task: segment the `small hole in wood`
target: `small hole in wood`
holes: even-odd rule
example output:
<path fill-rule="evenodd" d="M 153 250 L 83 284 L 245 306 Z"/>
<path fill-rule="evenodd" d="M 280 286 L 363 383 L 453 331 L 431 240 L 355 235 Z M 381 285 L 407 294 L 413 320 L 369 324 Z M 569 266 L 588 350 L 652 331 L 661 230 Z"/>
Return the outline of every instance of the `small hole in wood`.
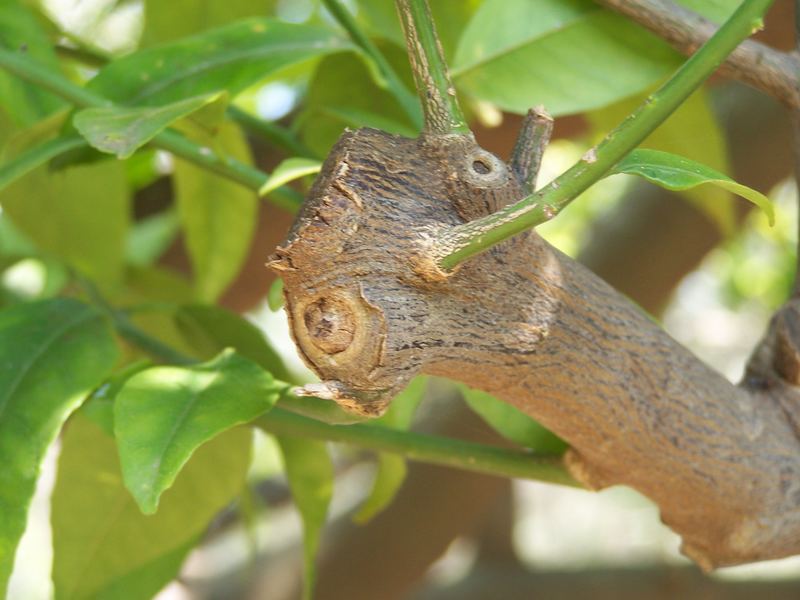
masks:
<path fill-rule="evenodd" d="M 485 162 L 481 160 L 475 160 L 472 164 L 473 171 L 477 173 L 482 175 L 487 174 L 491 172 L 491 166 Z"/>

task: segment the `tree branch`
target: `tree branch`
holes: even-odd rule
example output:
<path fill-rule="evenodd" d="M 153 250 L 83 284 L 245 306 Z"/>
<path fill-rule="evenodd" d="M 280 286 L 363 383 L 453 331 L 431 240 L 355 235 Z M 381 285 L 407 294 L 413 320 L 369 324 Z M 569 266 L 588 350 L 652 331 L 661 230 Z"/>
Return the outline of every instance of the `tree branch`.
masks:
<path fill-rule="evenodd" d="M 785 53 L 753 40 L 744 40 L 727 58 L 720 67 L 720 72 L 727 76 L 741 81 L 774 97 L 790 108 L 800 109 L 800 57 L 797 52 Z M 690 55 L 713 35 L 717 29 L 716 25 L 696 13 L 668 0 L 594 0 L 600 4 L 627 16 L 671 44 L 681 53 Z"/>
<path fill-rule="evenodd" d="M 396 0 L 396 5 L 407 43 L 409 57 L 417 90 L 423 106 L 426 133 L 435 135 L 448 134 L 472 134 L 460 108 L 444 57 L 442 48 L 437 35 L 427 0 Z"/>

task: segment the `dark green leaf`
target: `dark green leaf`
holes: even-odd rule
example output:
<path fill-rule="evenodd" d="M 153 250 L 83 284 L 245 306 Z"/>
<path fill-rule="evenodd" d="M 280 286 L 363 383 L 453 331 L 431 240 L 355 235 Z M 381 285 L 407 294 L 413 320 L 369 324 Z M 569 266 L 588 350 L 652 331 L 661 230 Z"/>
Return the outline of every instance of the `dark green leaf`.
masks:
<path fill-rule="evenodd" d="M 198 448 L 221 433 L 237 425 L 248 422 L 271 408 L 288 385 L 275 379 L 253 362 L 227 350 L 213 361 L 192 367 L 155 367 L 136 374 L 125 383 L 117 396 L 114 409 L 115 436 L 117 440 L 125 484 L 131 492 L 144 513 L 151 514 L 156 511 L 161 494 L 173 484 L 177 475 Z"/>
<path fill-rule="evenodd" d="M 130 219 L 128 193 L 121 165 L 114 160 L 53 172 L 41 167 L 15 182 L 0 193 L 0 204 L 19 230 L 30 238 L 41 250 L 51 253 L 91 278 L 101 282 L 117 282 L 122 274 L 124 263 L 124 244 Z"/>
<path fill-rule="evenodd" d="M 113 438 L 91 421 L 79 417 L 72 420 L 66 431 L 59 461 L 58 476 L 52 500 L 52 520 L 54 544 L 53 577 L 57 600 L 149 600 L 167 583 L 176 576 L 183 560 L 218 511 L 231 502 L 243 487 L 250 460 L 251 433 L 242 427 L 229 431 L 198 450 L 178 477 L 173 487 L 163 495 L 158 514 L 151 516 L 142 515 L 123 482 Z"/>
<path fill-rule="evenodd" d="M 198 300 L 214 302 L 237 275 L 246 256 L 255 230 L 258 201 L 255 193 L 234 182 L 182 160 L 176 160 L 174 178 L 177 205 L 186 240 L 186 244 L 192 264 Z M 227 155 L 247 163 L 251 162 L 248 145 L 240 129 L 231 123 L 226 123 L 220 130 L 218 144 Z"/>
<path fill-rule="evenodd" d="M 494 429 L 509 440 L 542 454 L 562 454 L 567 447 L 566 443 L 523 412 L 487 393 L 458 384 L 465 400 L 472 410 L 482 418 Z"/>
<path fill-rule="evenodd" d="M 279 380 L 290 381 L 290 376 L 280 356 L 273 348 L 260 330 L 245 318 L 218 306 L 206 305 L 186 305 L 179 308 L 174 315 L 175 324 L 187 342 L 194 350 L 196 355 L 209 359 L 226 348 L 233 348 L 241 355 L 257 363 Z"/>
<path fill-rule="evenodd" d="M 486 0 L 477 11 L 460 39 L 452 71 L 456 85 L 470 96 L 495 103 L 504 110 L 523 113 L 532 106 L 542 104 L 553 115 L 569 114 L 600 107 L 644 90 L 678 66 L 681 58 L 667 44 L 623 17 L 601 8 L 589 0 Z"/>
<path fill-rule="evenodd" d="M 287 67 L 334 52 L 352 49 L 351 43 L 326 28 L 285 23 L 268 17 L 239 22 L 165 45 L 136 52 L 113 62 L 106 67 L 89 83 L 88 87 L 114 101 L 130 105 L 158 105 L 207 93 L 227 90 L 232 96 L 274 73 Z"/>
<path fill-rule="evenodd" d="M 5 589 L 12 568 L 16 547 L 25 527 L 27 510 L 33 494 L 42 458 L 68 416 L 80 403 L 93 387 L 100 383 L 113 366 L 118 353 L 106 320 L 95 310 L 74 300 L 58 299 L 17 306 L 0 311 L 0 454 L 3 464 L 0 474 L 0 597 L 5 597 Z"/>
<path fill-rule="evenodd" d="M 686 158 L 655 150 L 640 149 L 632 152 L 613 168 L 613 172 L 637 175 L 670 190 L 684 190 L 707 184 L 719 187 L 743 197 L 757 206 L 767 215 L 770 225 L 774 224 L 774 208 L 769 198 L 758 192 L 734 181 L 726 175 L 706 166 Z"/>
<path fill-rule="evenodd" d="M 177 121 L 220 99 L 220 92 L 193 97 L 156 107 L 105 107 L 85 109 L 75 114 L 73 122 L 76 128 L 92 146 L 103 152 L 113 154 L 122 159 L 128 158 L 138 149 L 154 138 L 159 133 Z"/>
<path fill-rule="evenodd" d="M 294 500 L 303 522 L 305 581 L 304 598 L 308 600 L 312 598 L 315 579 L 315 560 L 319 545 L 319 537 L 326 520 L 327 512 L 333 491 L 333 467 L 325 443 L 313 440 L 285 437 L 278 438 L 283 457 L 285 469 Z"/>

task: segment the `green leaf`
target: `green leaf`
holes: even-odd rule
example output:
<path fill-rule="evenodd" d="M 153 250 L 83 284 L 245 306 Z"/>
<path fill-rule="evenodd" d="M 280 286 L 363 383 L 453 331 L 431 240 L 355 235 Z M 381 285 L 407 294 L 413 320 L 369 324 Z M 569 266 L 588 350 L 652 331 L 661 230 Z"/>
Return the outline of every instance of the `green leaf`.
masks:
<path fill-rule="evenodd" d="M 277 438 L 283 456 L 285 471 L 294 500 L 303 522 L 305 577 L 304 599 L 308 600 L 312 598 L 315 579 L 315 560 L 319 545 L 320 533 L 325 523 L 329 504 L 332 497 L 334 475 L 333 468 L 325 442 L 281 436 Z"/>
<path fill-rule="evenodd" d="M 96 281 L 115 283 L 121 278 L 124 265 L 124 245 L 130 220 L 128 192 L 121 164 L 115 161 L 104 162 L 52 172 L 43 166 L 16 181 L 0 193 L 0 204 L 19 230 L 26 235 L 42 250 L 52 254 Z"/>
<path fill-rule="evenodd" d="M 275 0 L 171 0 L 167 2 L 160 0 L 145 0 L 144 5 L 145 10 L 144 29 L 142 36 L 142 45 L 147 46 L 157 43 L 180 39 L 207 29 L 242 19 L 270 14 L 274 9 Z"/>
<path fill-rule="evenodd" d="M 701 88 L 687 99 L 670 117 L 642 142 L 641 147 L 668 152 L 699 161 L 721 172 L 729 171 L 726 141 L 709 104 L 708 92 Z M 732 234 L 735 228 L 735 212 L 734 199 L 731 193 L 721 188 L 708 187 L 704 189 L 693 188 L 683 191 L 681 195 L 717 225 L 723 234 Z M 637 96 L 586 115 L 593 128 L 594 142 L 598 142 L 612 129 L 621 123 L 647 96 Z"/>
<path fill-rule="evenodd" d="M 365 126 L 376 127 L 388 132 L 412 137 L 418 133 L 394 97 L 376 85 L 363 61 L 353 54 L 342 54 L 327 57 L 319 62 L 306 94 L 305 109 L 300 119 L 301 126 L 300 131 L 303 141 L 318 155 L 325 156 L 346 127 L 356 128 Z M 393 65 L 400 60 L 407 62 L 406 55 L 392 45 L 385 49 Z M 348 85 L 341 85 L 344 80 Z"/>
<path fill-rule="evenodd" d="M 124 384 L 117 397 L 114 410 L 115 431 L 125 483 L 144 513 L 151 514 L 156 511 L 161 494 L 173 484 L 176 477 L 197 448 L 231 427 L 247 422 L 268 411 L 289 385 L 278 381 L 254 363 L 228 350 L 211 362 L 191 367 L 155 367 L 136 374 Z"/>
<path fill-rule="evenodd" d="M 86 142 L 78 136 L 67 135 L 55 138 L 33 147 L 10 160 L 5 160 L 0 167 L 0 190 L 2 190 L 18 179 L 45 164 L 52 159 L 68 152 L 84 146 Z"/>
<path fill-rule="evenodd" d="M 468 95 L 493 103 L 510 112 L 525 113 L 531 106 L 543 104 L 552 115 L 572 114 L 600 107 L 644 90 L 675 69 L 682 59 L 667 44 L 623 17 L 601 8 L 589 0 L 486 0 L 477 11 L 460 39 L 451 73 L 457 86 Z"/>
<path fill-rule="evenodd" d="M 123 482 L 114 439 L 100 427 L 87 419 L 76 416 L 66 429 L 59 461 L 58 476 L 52 500 L 52 520 L 54 544 L 53 578 L 57 600 L 149 600 L 167 583 L 176 576 L 185 557 L 216 514 L 236 497 L 244 485 L 250 459 L 251 433 L 242 427 L 229 431 L 199 449 L 179 475 L 173 487 L 163 495 L 157 515 L 143 516 Z"/>
<path fill-rule="evenodd" d="M 736 182 L 724 174 L 704 165 L 680 156 L 654 150 L 639 149 L 632 152 L 612 169 L 614 173 L 626 173 L 640 176 L 651 182 L 671 190 L 684 190 L 707 184 L 720 187 L 736 194 L 748 200 L 760 208 L 766 215 L 771 226 L 775 223 L 774 208 L 769 198 L 757 191 Z"/>
<path fill-rule="evenodd" d="M 282 69 L 328 54 L 352 49 L 352 45 L 344 38 L 323 27 L 287 23 L 268 18 L 256 18 L 235 23 L 165 45 L 139 51 L 114 61 L 100 71 L 87 87 L 113 101 L 131 105 L 159 105 L 207 93 L 226 90 L 233 96 L 250 86 Z"/>
<path fill-rule="evenodd" d="M 179 231 L 179 221 L 176 212 L 172 210 L 167 210 L 137 220 L 130 230 L 126 243 L 125 250 L 126 261 L 132 265 L 140 267 L 147 267 L 159 259 L 174 241 Z"/>
<path fill-rule="evenodd" d="M 156 135 L 177 121 L 186 117 L 206 106 L 219 100 L 223 96 L 220 92 L 198 96 L 156 107 L 105 107 L 85 109 L 75 114 L 73 122 L 76 128 L 92 146 L 103 152 L 113 154 L 122 159 L 128 158 L 137 150 L 153 139 Z"/>
<path fill-rule="evenodd" d="M 0 4 L 0 47 L 15 51 L 22 51 L 40 64 L 56 71 L 61 69 L 51 43 L 32 10 L 20 0 L 3 0 Z M 0 69 L 0 107 L 18 126 L 30 126 L 45 116 L 52 113 L 64 104 L 61 100 L 37 86 L 26 82 L 12 74 Z"/>
<path fill-rule="evenodd" d="M 271 284 L 268 292 L 267 303 L 271 311 L 276 312 L 280 310 L 284 305 L 285 301 L 284 294 L 284 287 L 283 280 L 278 277 Z"/>
<path fill-rule="evenodd" d="M 370 494 L 363 503 L 354 517 L 354 521 L 360 524 L 366 523 L 383 510 L 390 504 L 396 495 L 405 479 L 407 471 L 405 457 L 380 452 L 374 483 Z M 381 418 L 373 420 L 372 424 L 400 430 L 408 430 L 418 406 L 423 398 L 428 381 L 427 376 L 418 376 L 399 394 L 393 400 L 388 410 Z"/>
<path fill-rule="evenodd" d="M 12 569 L 16 547 L 25 527 L 27 511 L 34 492 L 41 462 L 47 449 L 58 433 L 63 423 L 95 385 L 99 384 L 115 363 L 118 352 L 105 318 L 97 311 L 74 300 L 59 299 L 19 305 L 0 311 L 0 454 L 3 464 L 0 474 L 0 597 L 5 597 L 5 589 Z"/>
<path fill-rule="evenodd" d="M 407 473 L 407 465 L 404 457 L 380 452 L 378 456 L 378 462 L 374 481 L 370 494 L 363 502 L 353 517 L 353 521 L 358 524 L 363 525 L 367 523 L 391 504 L 405 480 Z"/>
<path fill-rule="evenodd" d="M 259 190 L 259 196 L 265 196 L 276 189 L 289 182 L 298 179 L 307 175 L 318 173 L 321 169 L 322 163 L 317 160 L 299 157 L 292 157 L 284 160 L 277 166 L 263 186 Z"/>
<path fill-rule="evenodd" d="M 272 347 L 262 331 L 245 318 L 218 306 L 193 304 L 179 307 L 174 316 L 175 324 L 188 344 L 193 348 L 196 354 L 204 358 L 210 358 L 226 348 L 233 348 L 241 355 L 255 362 L 279 380 L 290 381 L 290 375 L 277 351 Z"/>
<path fill-rule="evenodd" d="M 463 384 L 457 384 L 468 406 L 494 429 L 504 437 L 522 446 L 532 449 L 538 453 L 560 455 L 567 448 L 567 444 L 526 414 L 506 403 L 485 392 L 470 388 Z"/>
<path fill-rule="evenodd" d="M 214 302 L 237 275 L 245 259 L 255 230 L 258 202 L 255 193 L 218 175 L 176 158 L 174 177 L 176 200 L 194 273 L 198 300 Z M 226 123 L 220 128 L 219 143 L 226 154 L 247 163 L 251 163 L 248 145 L 240 129 L 231 123 Z"/>

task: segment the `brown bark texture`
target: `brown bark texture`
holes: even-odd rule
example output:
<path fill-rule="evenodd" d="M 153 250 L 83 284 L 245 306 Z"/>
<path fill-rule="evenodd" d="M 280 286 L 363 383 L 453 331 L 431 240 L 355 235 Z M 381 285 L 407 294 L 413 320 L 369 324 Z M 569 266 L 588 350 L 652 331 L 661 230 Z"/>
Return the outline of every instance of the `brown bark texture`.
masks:
<path fill-rule="evenodd" d="M 797 307 L 791 302 L 781 312 L 754 356 L 743 383 L 735 387 L 680 346 L 629 301 L 583 267 L 546 244 L 535 232 L 520 235 L 463 264 L 453 275 L 437 271 L 430 256 L 433 239 L 446 228 L 492 212 L 523 195 L 519 174 L 476 145 L 470 135 L 432 135 L 413 140 L 367 129 L 345 133 L 328 158 L 288 238 L 269 262 L 284 277 L 287 311 L 300 353 L 325 382 L 325 395 L 356 412 L 377 416 L 412 377 L 421 372 L 449 377 L 494 394 L 542 422 L 572 445 L 567 461 L 571 472 L 591 489 L 627 483 L 658 503 L 663 521 L 683 537 L 683 551 L 705 568 L 800 554 L 800 407 L 792 362 L 797 359 Z"/>

